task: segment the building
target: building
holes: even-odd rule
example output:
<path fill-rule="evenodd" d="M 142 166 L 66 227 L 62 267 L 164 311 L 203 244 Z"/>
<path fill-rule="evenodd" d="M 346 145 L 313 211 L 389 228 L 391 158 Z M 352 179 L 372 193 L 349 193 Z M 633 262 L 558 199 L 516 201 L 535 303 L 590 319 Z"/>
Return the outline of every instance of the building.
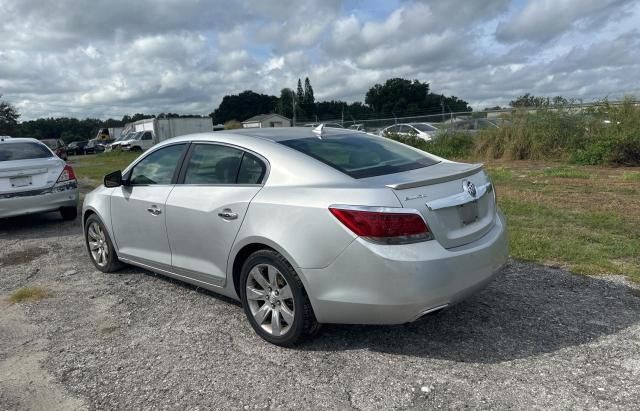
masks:
<path fill-rule="evenodd" d="M 258 128 L 281 127 L 291 127 L 291 120 L 283 116 L 276 114 L 260 114 L 252 117 L 242 122 L 242 128 Z"/>

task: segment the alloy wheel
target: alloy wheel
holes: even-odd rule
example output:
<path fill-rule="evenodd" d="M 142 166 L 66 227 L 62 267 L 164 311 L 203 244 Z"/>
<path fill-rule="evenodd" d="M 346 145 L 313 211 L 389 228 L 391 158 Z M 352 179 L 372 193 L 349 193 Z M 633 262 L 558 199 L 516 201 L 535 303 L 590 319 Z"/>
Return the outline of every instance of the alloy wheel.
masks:
<path fill-rule="evenodd" d="M 272 265 L 268 264 L 257 264 L 249 271 L 246 286 L 246 297 L 250 311 L 255 321 L 263 330 L 276 337 L 285 335 L 291 328 L 295 319 L 294 310 L 295 310 L 294 299 L 290 286 L 280 271 Z"/>
<path fill-rule="evenodd" d="M 96 222 L 91 222 L 87 230 L 89 249 L 93 259 L 99 267 L 104 267 L 108 264 L 109 250 L 108 243 L 103 228 Z"/>

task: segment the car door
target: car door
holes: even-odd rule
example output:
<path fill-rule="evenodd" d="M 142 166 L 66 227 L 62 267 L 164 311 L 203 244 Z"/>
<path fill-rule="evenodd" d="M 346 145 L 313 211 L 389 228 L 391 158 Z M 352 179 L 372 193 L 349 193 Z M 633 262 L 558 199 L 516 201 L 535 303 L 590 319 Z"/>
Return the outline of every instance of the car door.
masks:
<path fill-rule="evenodd" d="M 221 286 L 225 284 L 228 257 L 233 244 L 250 202 L 260 189 L 267 171 L 267 162 L 256 155 L 229 145 L 206 143 L 193 143 L 186 158 L 179 182 L 169 196 L 166 203 L 166 217 L 169 242 L 172 252 L 172 264 L 174 272 L 211 284 Z"/>
<path fill-rule="evenodd" d="M 153 136 L 152 132 L 148 131 L 146 131 L 146 133 L 145 131 L 141 137 L 140 142 L 140 143 L 142 150 L 146 150 L 153 146 Z"/>
<path fill-rule="evenodd" d="M 123 178 L 125 185 L 115 188 L 111 196 L 111 212 L 112 228 L 119 255 L 143 263 L 156 265 L 161 264 L 169 267 L 171 263 L 171 255 L 167 236 L 164 210 L 166 200 L 174 185 L 187 144 L 181 143 L 162 147 L 144 156 Z"/>

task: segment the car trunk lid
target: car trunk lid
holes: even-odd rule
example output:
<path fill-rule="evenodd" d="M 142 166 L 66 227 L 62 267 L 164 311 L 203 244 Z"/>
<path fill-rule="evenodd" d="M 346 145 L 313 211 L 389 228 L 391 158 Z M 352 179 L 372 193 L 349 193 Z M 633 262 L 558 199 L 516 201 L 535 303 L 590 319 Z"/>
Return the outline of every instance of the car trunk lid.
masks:
<path fill-rule="evenodd" d="M 487 233 L 495 225 L 496 207 L 493 187 L 481 164 L 465 164 L 444 161 L 428 167 L 369 179 L 372 183 L 383 184 L 392 189 L 403 207 L 418 210 L 424 217 L 436 240 L 445 248 L 453 248 L 473 242 Z"/>
<path fill-rule="evenodd" d="M 57 157 L 51 157 L 47 158 L 41 158 L 0 162 L 0 194 L 6 194 L 19 193 L 36 190 L 41 190 L 53 186 L 64 168 L 65 162 Z"/>

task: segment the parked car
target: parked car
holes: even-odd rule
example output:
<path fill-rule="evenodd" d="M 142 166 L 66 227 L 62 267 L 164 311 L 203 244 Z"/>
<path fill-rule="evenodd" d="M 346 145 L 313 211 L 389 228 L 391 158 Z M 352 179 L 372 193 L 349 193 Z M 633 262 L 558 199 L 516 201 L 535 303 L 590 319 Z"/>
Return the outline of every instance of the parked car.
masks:
<path fill-rule="evenodd" d="M 0 138 L 0 218 L 29 214 L 53 211 L 59 211 L 64 219 L 69 220 L 76 218 L 79 195 L 76 178 L 72 167 L 56 156 L 50 148 L 38 140 L 31 138 L 14 138 L 8 139 Z"/>
<path fill-rule="evenodd" d="M 175 138 L 152 147 L 124 170 L 105 175 L 104 185 L 87 194 L 82 208 L 86 246 L 96 269 L 110 273 L 126 262 L 197 285 L 241 301 L 250 324 L 261 338 L 278 345 L 290 345 L 313 333 L 321 323 L 374 324 L 399 324 L 413 321 L 428 313 L 449 307 L 487 284 L 507 260 L 508 248 L 504 215 L 498 210 L 492 183 L 480 164 L 455 163 L 383 137 L 343 130 L 298 128 L 250 129 L 196 134 Z"/>
<path fill-rule="evenodd" d="M 350 130 L 363 131 L 363 132 L 366 131 L 364 124 L 354 124 L 348 127 Z"/>
<path fill-rule="evenodd" d="M 67 153 L 66 148 L 64 142 L 60 139 L 44 139 L 40 141 L 49 147 L 53 153 L 62 159 L 66 161 L 67 159 Z"/>
<path fill-rule="evenodd" d="M 500 128 L 499 124 L 508 123 L 506 120 L 496 119 L 490 120 L 483 118 L 471 118 L 457 121 L 450 124 L 448 128 L 449 131 L 464 132 L 474 134 L 482 130 L 487 129 L 491 129 Z"/>
<path fill-rule="evenodd" d="M 393 134 L 405 137 L 417 137 L 430 142 L 438 131 L 438 128 L 428 123 L 407 123 L 405 124 L 396 124 L 382 129 L 381 134 L 383 136 Z"/>
<path fill-rule="evenodd" d="M 90 142 L 86 141 L 74 141 L 76 142 L 72 142 L 66 147 L 66 151 L 67 155 L 84 155 L 85 153 L 85 148 L 88 144 Z"/>
<path fill-rule="evenodd" d="M 135 136 L 142 132 L 135 133 L 137 132 L 128 132 L 126 133 L 121 134 L 121 136 L 114 140 L 112 140 L 104 145 L 105 148 L 104 151 L 112 151 L 117 150 L 121 148 L 120 144 L 123 141 L 131 139 L 135 139 Z"/>
<path fill-rule="evenodd" d="M 87 144 L 84 148 L 85 154 L 95 154 L 99 153 L 104 152 L 106 148 L 110 144 L 114 142 L 114 140 L 106 139 L 108 140 L 100 140 L 92 139 L 94 140 L 89 140 Z"/>

